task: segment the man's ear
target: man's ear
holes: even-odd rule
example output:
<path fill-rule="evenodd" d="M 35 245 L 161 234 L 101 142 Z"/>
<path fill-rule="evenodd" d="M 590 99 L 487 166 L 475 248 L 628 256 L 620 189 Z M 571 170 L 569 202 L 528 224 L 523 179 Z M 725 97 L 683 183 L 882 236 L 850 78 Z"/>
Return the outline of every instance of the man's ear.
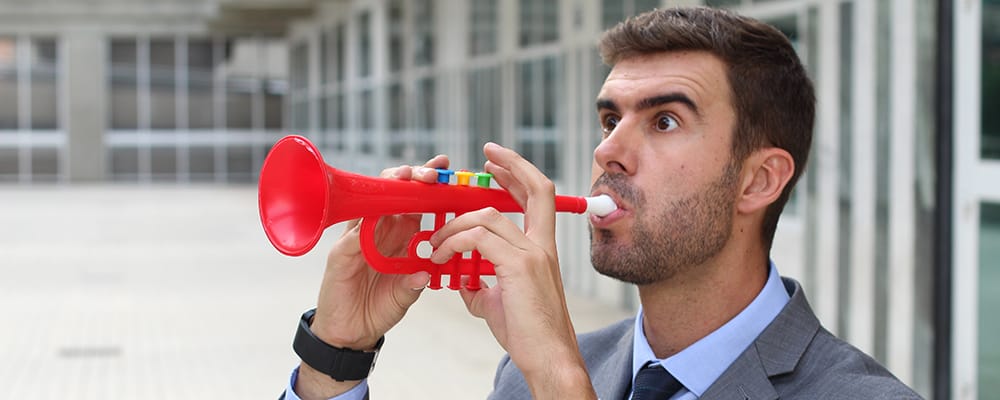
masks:
<path fill-rule="evenodd" d="M 743 177 L 740 195 L 737 201 L 737 210 L 742 213 L 750 214 L 766 208 L 777 200 L 792 177 L 795 168 L 794 161 L 790 154 L 782 148 L 768 147 L 753 152 L 744 162 Z"/>

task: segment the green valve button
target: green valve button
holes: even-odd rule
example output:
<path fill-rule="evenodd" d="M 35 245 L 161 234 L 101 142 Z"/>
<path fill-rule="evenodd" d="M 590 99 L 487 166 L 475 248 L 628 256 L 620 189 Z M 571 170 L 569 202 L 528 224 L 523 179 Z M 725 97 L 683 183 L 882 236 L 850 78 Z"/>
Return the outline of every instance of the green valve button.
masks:
<path fill-rule="evenodd" d="M 475 175 L 477 183 L 477 186 L 486 188 L 490 188 L 490 182 L 493 175 L 489 173 L 476 173 Z"/>

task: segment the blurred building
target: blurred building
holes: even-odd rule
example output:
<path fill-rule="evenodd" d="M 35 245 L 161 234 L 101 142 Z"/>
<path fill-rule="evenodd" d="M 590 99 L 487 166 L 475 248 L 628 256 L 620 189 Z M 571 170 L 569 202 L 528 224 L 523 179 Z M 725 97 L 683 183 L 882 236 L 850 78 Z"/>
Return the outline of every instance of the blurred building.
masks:
<path fill-rule="evenodd" d="M 591 153 L 601 136 L 592 103 L 609 68 L 601 64 L 594 45 L 601 32 L 627 16 L 657 7 L 692 3 L 728 7 L 772 23 L 791 38 L 815 81 L 819 100 L 813 152 L 809 167 L 780 223 L 773 256 L 781 272 L 801 280 L 815 310 L 828 328 L 883 362 L 898 376 L 929 398 L 976 399 L 1000 391 L 1000 320 L 989 311 L 1000 308 L 1000 50 L 1000 0 L 900 0 L 370 0 L 94 1 L 85 5 L 66 0 L 27 3 L 0 1 L 0 179 L 11 181 L 252 181 L 269 144 L 283 133 L 300 133 L 313 139 L 335 167 L 373 175 L 386 166 L 420 162 L 437 153 L 450 154 L 454 167 L 481 168 L 483 142 L 494 141 L 516 148 L 556 181 L 560 194 L 582 194 L 589 188 Z M 585 220 L 561 214 L 558 235 L 566 287 L 627 307 L 638 305 L 633 289 L 593 274 L 589 262 Z"/>
<path fill-rule="evenodd" d="M 287 88 L 287 65 L 284 34 L 289 18 L 304 16 L 311 8 L 311 3 L 290 1 L 260 7 L 252 1 L 161 0 L 29 1 L 0 0 L 0 181 L 18 182 L 153 181 L 187 182 L 192 181 L 251 182 L 269 146 L 280 133 L 283 122 L 283 98 Z"/>

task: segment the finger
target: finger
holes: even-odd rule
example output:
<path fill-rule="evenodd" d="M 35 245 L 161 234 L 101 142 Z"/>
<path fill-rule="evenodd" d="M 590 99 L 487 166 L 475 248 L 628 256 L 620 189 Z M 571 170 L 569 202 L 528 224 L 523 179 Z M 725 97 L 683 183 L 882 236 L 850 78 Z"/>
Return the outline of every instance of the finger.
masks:
<path fill-rule="evenodd" d="M 450 161 L 446 155 L 436 155 L 425 163 L 423 166 L 430 168 L 441 168 L 443 169 L 448 168 Z"/>
<path fill-rule="evenodd" d="M 500 169 L 493 168 L 511 182 L 518 182 L 521 186 L 526 197 L 521 204 L 525 211 L 525 234 L 536 243 L 541 244 L 554 253 L 555 249 L 555 191 L 554 184 L 532 164 L 512 150 L 505 148 L 494 143 L 487 143 L 484 147 L 484 152 L 488 159 Z"/>
<path fill-rule="evenodd" d="M 489 298 L 490 294 L 489 286 L 484 280 L 480 279 L 480 285 L 481 289 L 477 290 L 472 290 L 466 289 L 469 277 L 463 275 L 462 280 L 462 285 L 463 289 L 460 290 L 460 295 L 467 309 L 471 315 L 480 318 L 485 318 L 486 311 L 487 307 L 483 307 L 483 303 Z"/>
<path fill-rule="evenodd" d="M 426 162 L 422 167 L 414 167 L 410 179 L 427 183 L 436 183 L 438 175 L 437 169 L 444 169 L 448 168 L 449 162 L 448 156 L 438 155 Z"/>
<path fill-rule="evenodd" d="M 428 239 L 430 244 L 434 247 L 438 247 L 446 239 L 460 232 L 467 231 L 478 227 L 482 227 L 496 235 L 506 239 L 507 241 L 519 243 L 523 247 L 526 241 L 523 233 L 519 227 L 512 221 L 505 217 L 494 208 L 488 207 L 479 210 L 463 214 L 447 222 L 444 226 L 440 228 Z"/>
<path fill-rule="evenodd" d="M 413 167 L 406 165 L 402 165 L 400 166 L 391 168 L 387 168 L 381 171 L 382 172 L 378 175 L 382 178 L 408 180 L 411 178 L 412 171 Z"/>
<path fill-rule="evenodd" d="M 398 285 L 401 289 L 405 289 L 411 292 L 419 292 L 426 288 L 430 280 L 430 273 L 423 271 L 419 271 L 411 274 L 402 276 Z"/>
<path fill-rule="evenodd" d="M 428 272 L 422 271 L 407 275 L 391 275 L 393 289 L 390 291 L 391 301 L 399 310 L 405 313 L 416 301 L 426 287 L 430 280 L 430 276 Z"/>

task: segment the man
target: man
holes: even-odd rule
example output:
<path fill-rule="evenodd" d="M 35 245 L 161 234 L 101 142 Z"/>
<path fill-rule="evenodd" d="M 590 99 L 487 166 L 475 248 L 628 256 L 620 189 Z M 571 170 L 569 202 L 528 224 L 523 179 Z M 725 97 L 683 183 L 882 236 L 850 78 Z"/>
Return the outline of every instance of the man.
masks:
<path fill-rule="evenodd" d="M 810 145 L 814 111 L 813 88 L 790 43 L 781 33 L 763 23 L 715 9 L 690 8 L 652 11 L 629 20 L 608 31 L 600 42 L 602 57 L 612 68 L 596 100 L 603 139 L 595 151 L 592 194 L 609 194 L 620 208 L 606 217 L 591 217 L 592 262 L 600 273 L 637 285 L 642 305 L 637 317 L 577 338 L 566 309 L 556 256 L 552 183 L 516 153 L 494 144 L 485 145 L 486 169 L 526 208 L 523 230 L 490 208 L 455 218 L 431 238 L 434 262 L 445 263 L 454 253 L 477 250 L 496 263 L 497 286 L 460 293 L 471 314 L 483 318 L 508 355 L 499 365 L 491 398 L 592 399 L 920 398 L 872 359 L 821 328 L 796 281 L 780 278 L 768 257 L 778 217 L 805 164 Z M 400 320 L 428 281 L 427 273 L 385 277 L 369 270 L 360 254 L 356 223 L 350 227 L 331 252 L 315 315 L 304 318 L 305 335 L 339 349 L 377 349 L 381 336 Z M 311 399 L 367 397 L 366 372 L 352 373 L 301 351 L 304 361 L 286 394 Z M 399 252 L 418 224 L 414 217 L 396 216 L 383 219 L 378 238 L 384 253 Z M 383 171 L 385 177 L 433 182 L 433 169 L 402 167 Z M 438 156 L 424 167 L 447 167 L 448 159 Z"/>

